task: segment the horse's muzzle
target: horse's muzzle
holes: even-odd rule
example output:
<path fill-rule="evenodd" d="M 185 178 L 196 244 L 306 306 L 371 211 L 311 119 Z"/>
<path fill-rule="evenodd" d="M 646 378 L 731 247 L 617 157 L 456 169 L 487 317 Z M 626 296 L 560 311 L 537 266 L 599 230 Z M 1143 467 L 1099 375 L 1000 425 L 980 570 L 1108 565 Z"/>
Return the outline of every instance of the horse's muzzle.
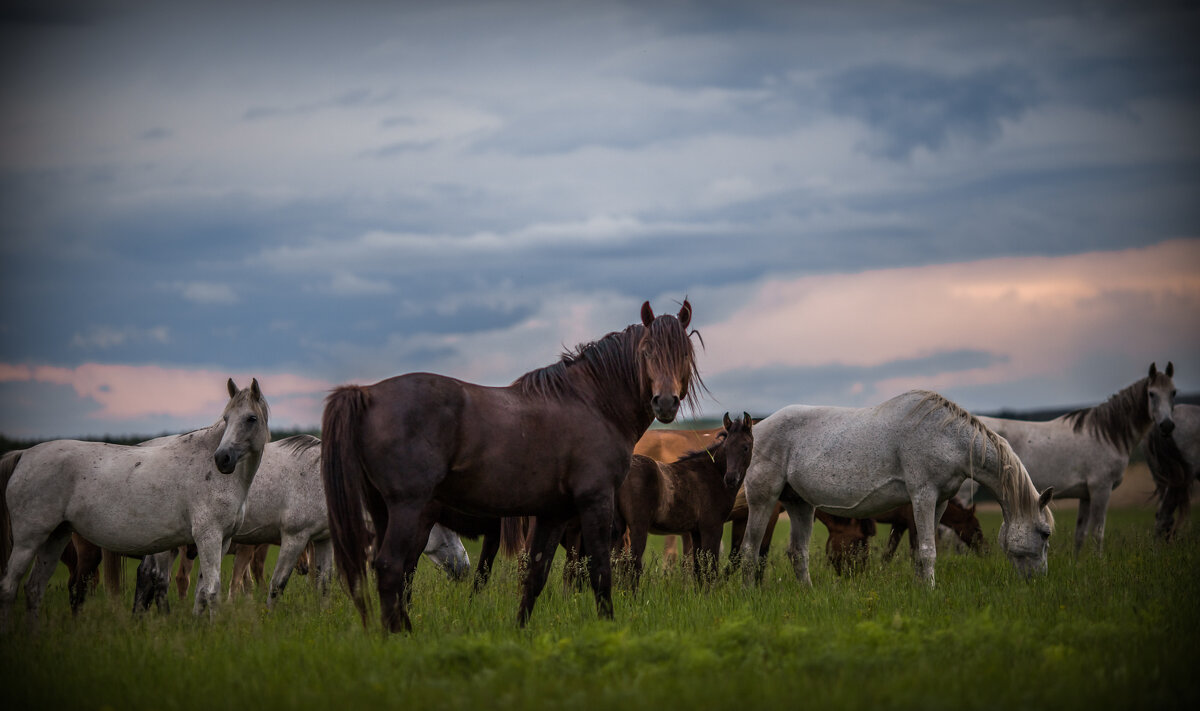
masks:
<path fill-rule="evenodd" d="M 669 423 L 674 420 L 678 412 L 680 402 L 680 398 L 676 395 L 655 395 L 651 401 L 651 407 L 656 419 L 663 423 Z"/>
<path fill-rule="evenodd" d="M 1171 420 L 1165 420 L 1159 424 L 1159 430 L 1162 435 L 1167 436 L 1171 435 L 1175 428 L 1175 423 Z"/>
<path fill-rule="evenodd" d="M 214 458 L 214 462 L 219 472 L 223 474 L 231 474 L 235 470 L 237 463 L 240 458 L 237 454 L 230 450 L 223 450 L 216 451 Z"/>

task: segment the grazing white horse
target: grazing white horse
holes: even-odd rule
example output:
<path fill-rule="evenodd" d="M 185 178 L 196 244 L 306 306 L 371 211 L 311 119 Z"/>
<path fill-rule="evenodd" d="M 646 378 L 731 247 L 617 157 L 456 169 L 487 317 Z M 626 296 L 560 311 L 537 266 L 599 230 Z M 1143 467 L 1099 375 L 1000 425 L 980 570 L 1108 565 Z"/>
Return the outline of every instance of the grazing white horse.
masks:
<path fill-rule="evenodd" d="M 755 447 L 744 483 L 750 515 L 741 549 L 742 561 L 757 561 L 764 531 L 777 501 L 783 503 L 792 524 L 789 552 L 797 579 L 809 586 L 809 545 L 815 509 L 853 518 L 871 517 L 912 501 L 918 542 L 915 562 L 918 576 L 933 586 L 937 526 L 948 500 L 970 476 L 997 494 L 1003 513 L 999 544 L 1023 576 L 1045 572 L 1048 539 L 1053 529 L 1053 518 L 1046 506 L 1053 492 L 1037 493 L 1023 465 L 1005 441 L 956 404 L 934 392 L 910 391 L 872 408 L 817 407 L 794 405 L 781 409 L 755 426 Z M 758 566 L 748 565 L 745 572 L 750 580 Z"/>
<path fill-rule="evenodd" d="M 5 628 L 19 581 L 36 557 L 36 564 L 25 587 L 29 624 L 34 625 L 44 590 L 73 531 L 104 548 L 123 554 L 144 555 L 195 542 L 205 582 L 197 588 L 194 610 L 197 614 L 218 601 L 221 558 L 241 520 L 245 501 L 269 437 L 267 403 L 255 379 L 249 388 L 239 390 L 231 378 L 227 383 L 230 399 L 220 419 L 209 428 L 161 439 L 153 446 L 123 446 L 103 443 L 62 440 L 44 443 L 0 459 L 0 481 L 7 495 L 0 525 L 11 525 L 12 549 L 0 587 L 0 628 Z"/>
<path fill-rule="evenodd" d="M 1173 537 L 1188 515 L 1190 507 L 1190 495 L 1193 482 L 1200 478 L 1200 406 L 1179 403 L 1173 407 L 1172 419 L 1175 425 L 1171 433 L 1164 433 L 1161 428 L 1152 428 L 1145 441 L 1147 462 L 1156 486 L 1156 494 L 1159 500 L 1156 512 L 1156 535 L 1168 539 Z M 1177 510 L 1180 514 L 1179 520 L 1174 517 Z"/>
<path fill-rule="evenodd" d="M 1078 410 L 1050 421 L 1034 422 L 979 416 L 985 425 L 1006 439 L 1024 464 L 1036 487 L 1053 487 L 1056 498 L 1078 498 L 1079 504 L 1074 541 L 1077 553 L 1090 535 L 1098 552 L 1102 549 L 1107 509 L 1112 490 L 1121 483 L 1132 451 L 1154 426 L 1167 435 L 1174 427 L 1172 412 L 1175 394 L 1173 363 L 1169 363 L 1162 373 L 1151 363 L 1148 375 L 1110 397 L 1108 401 L 1094 407 Z"/>

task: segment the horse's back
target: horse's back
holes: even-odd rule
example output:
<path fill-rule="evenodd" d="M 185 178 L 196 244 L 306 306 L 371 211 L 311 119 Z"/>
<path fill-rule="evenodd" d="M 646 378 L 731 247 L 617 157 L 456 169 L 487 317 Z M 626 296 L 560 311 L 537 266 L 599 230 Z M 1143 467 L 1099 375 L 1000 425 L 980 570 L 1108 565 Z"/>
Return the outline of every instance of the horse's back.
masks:
<path fill-rule="evenodd" d="M 978 416 L 979 420 L 991 430 L 1005 439 L 1026 468 L 1035 487 L 1040 491 L 1053 485 L 1056 498 L 1088 497 L 1090 486 L 1116 487 L 1121 481 L 1128 457 L 1110 444 L 1084 431 L 1076 431 L 1073 425 L 1063 417 L 1047 421 L 1027 421 L 985 416 Z"/>
<path fill-rule="evenodd" d="M 264 447 L 262 459 L 254 479 L 247 493 L 243 519 L 233 540 L 238 543 L 279 543 L 283 532 L 309 532 L 328 533 L 328 516 L 320 472 L 320 441 L 314 437 L 300 436 L 272 442 Z"/>
<path fill-rule="evenodd" d="M 173 545 L 176 539 L 186 539 L 188 534 L 188 503 L 192 492 L 185 479 L 195 474 L 187 465 L 197 457 L 167 449 L 149 448 L 70 440 L 58 440 L 38 445 L 26 451 L 13 474 L 7 493 L 10 508 L 21 513 L 14 518 L 14 525 L 44 527 L 66 522 L 81 535 L 102 547 L 124 553 L 152 553 Z M 168 540 L 161 548 L 145 547 L 145 534 L 142 529 L 160 531 Z M 136 525 L 122 512 L 137 512 L 138 520 Z"/>

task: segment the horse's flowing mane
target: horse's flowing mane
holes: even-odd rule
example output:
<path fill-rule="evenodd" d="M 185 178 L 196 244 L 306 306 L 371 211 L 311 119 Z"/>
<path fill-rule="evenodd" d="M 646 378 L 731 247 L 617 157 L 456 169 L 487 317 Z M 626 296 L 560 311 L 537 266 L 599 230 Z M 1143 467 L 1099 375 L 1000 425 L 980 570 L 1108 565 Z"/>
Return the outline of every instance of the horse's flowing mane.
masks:
<path fill-rule="evenodd" d="M 1039 495 L 1023 465 L 1007 441 L 983 424 L 980 420 L 956 403 L 935 392 L 927 391 L 914 391 L 924 397 L 912 409 L 911 414 L 919 415 L 922 420 L 934 412 L 941 411 L 946 415 L 941 423 L 942 427 L 958 424 L 969 428 L 972 435 L 969 458 L 969 467 L 973 474 L 976 441 L 981 441 L 983 450 L 979 463 L 986 464 L 989 444 L 995 450 L 1000 491 L 995 492 L 1018 518 L 1035 520 L 1043 514 L 1039 509 Z M 1047 508 L 1044 513 L 1048 523 L 1053 529 L 1053 517 Z"/>
<path fill-rule="evenodd" d="M 694 408 L 694 392 L 696 387 L 704 387 L 699 375 L 690 338 L 677 319 L 660 317 L 653 321 L 649 329 L 641 324 L 633 324 L 618 332 L 611 332 L 596 341 L 578 345 L 575 349 L 563 353 L 558 362 L 526 373 L 513 381 L 512 386 L 527 394 L 556 400 L 582 396 L 580 384 L 585 382 L 602 392 L 619 383 L 628 383 L 640 392 L 645 389 L 647 376 L 640 366 L 637 349 L 647 335 L 653 347 L 646 349 L 646 357 L 669 367 L 686 359 L 690 372 L 690 385 L 684 397 L 684 404 Z"/>
<path fill-rule="evenodd" d="M 1145 405 L 1150 380 L 1147 376 L 1113 395 L 1105 402 L 1093 407 L 1080 409 L 1063 416 L 1064 421 L 1071 425 L 1076 433 L 1086 430 L 1091 435 L 1098 440 L 1107 442 L 1128 454 L 1141 438 L 1141 434 L 1151 421 Z"/>

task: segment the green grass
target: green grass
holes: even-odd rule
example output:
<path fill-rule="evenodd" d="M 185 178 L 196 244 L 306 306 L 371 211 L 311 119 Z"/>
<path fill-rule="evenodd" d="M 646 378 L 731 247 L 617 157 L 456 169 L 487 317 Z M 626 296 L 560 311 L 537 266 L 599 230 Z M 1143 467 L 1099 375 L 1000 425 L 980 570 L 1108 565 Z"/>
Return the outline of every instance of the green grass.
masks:
<path fill-rule="evenodd" d="M 640 595 L 616 592 L 616 621 L 598 622 L 590 592 L 564 592 L 558 563 L 527 630 L 514 626 L 519 586 L 514 563 L 502 560 L 490 587 L 478 597 L 423 564 L 414 584 L 413 634 L 383 637 L 376 619 L 365 632 L 340 589 L 325 606 L 302 578 L 296 577 L 274 613 L 247 597 L 222 606 L 212 621 L 190 615 L 190 601 L 175 601 L 170 615 L 129 616 L 130 590 L 118 601 L 99 594 L 73 620 L 61 571 L 49 589 L 39 634 L 25 635 L 19 610 L 11 632 L 0 640 L 0 703 L 5 709 L 342 708 L 470 709 L 489 708 L 732 708 L 1019 708 L 1194 707 L 1200 697 L 1194 651 L 1200 630 L 1194 586 L 1200 558 L 1197 526 L 1170 546 L 1153 541 L 1149 511 L 1111 511 L 1104 557 L 1071 553 L 1072 515 L 1063 508 L 1046 578 L 1026 584 L 997 550 L 984 558 L 943 553 L 937 564 L 938 587 L 932 591 L 915 583 L 906 549 L 887 567 L 878 562 L 881 538 L 876 539 L 872 569 L 854 578 L 838 578 L 824 561 L 822 526 L 813 542 L 813 589 L 798 586 L 777 542 L 763 586 L 750 589 L 731 579 L 702 592 L 678 569 L 663 571 L 656 558 L 648 564 Z M 999 515 L 983 514 L 985 530 L 994 541 Z"/>

